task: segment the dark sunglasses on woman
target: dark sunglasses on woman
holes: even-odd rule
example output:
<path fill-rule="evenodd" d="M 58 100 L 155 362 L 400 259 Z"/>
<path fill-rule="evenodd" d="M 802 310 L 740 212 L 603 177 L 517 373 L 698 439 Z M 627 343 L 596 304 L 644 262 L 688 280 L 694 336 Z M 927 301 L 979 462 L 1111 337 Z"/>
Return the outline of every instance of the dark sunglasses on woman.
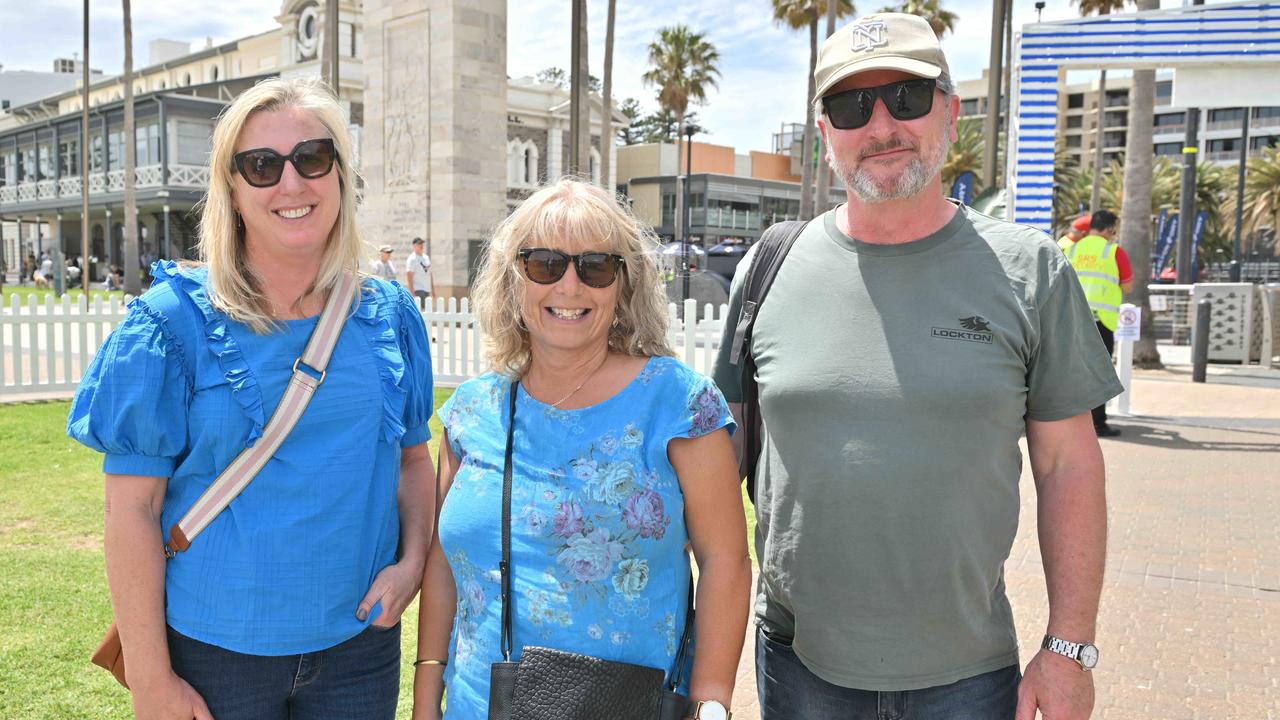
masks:
<path fill-rule="evenodd" d="M 618 254 L 596 252 L 573 255 L 549 248 L 526 248 L 519 251 L 518 256 L 522 260 L 525 276 L 530 280 L 539 284 L 553 284 L 559 282 L 572 262 L 580 280 L 586 285 L 595 288 L 604 288 L 613 284 L 624 263 L 624 258 Z"/>
<path fill-rule="evenodd" d="M 269 148 L 251 149 L 235 154 L 233 158 L 233 166 L 251 186 L 261 188 L 274 186 L 281 181 L 286 161 L 291 163 L 299 175 L 306 179 L 315 179 L 325 176 L 332 170 L 337 154 L 333 140 L 328 138 L 301 141 L 285 156 Z"/>
<path fill-rule="evenodd" d="M 920 78 L 895 82 L 875 87 L 854 89 L 823 97 L 822 101 L 825 112 L 832 126 L 838 129 L 847 130 L 860 128 L 868 124 L 871 119 L 877 97 L 881 98 L 892 117 L 898 120 L 913 120 L 927 115 L 931 110 L 937 85 L 936 80 Z"/>

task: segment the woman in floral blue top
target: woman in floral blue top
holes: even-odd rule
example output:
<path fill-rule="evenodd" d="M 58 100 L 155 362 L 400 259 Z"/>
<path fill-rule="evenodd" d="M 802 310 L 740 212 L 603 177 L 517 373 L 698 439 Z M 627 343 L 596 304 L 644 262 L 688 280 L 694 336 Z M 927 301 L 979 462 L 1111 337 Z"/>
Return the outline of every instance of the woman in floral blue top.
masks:
<path fill-rule="evenodd" d="M 447 719 L 487 718 L 490 666 L 500 659 L 500 574 L 503 471 L 512 383 L 517 378 L 511 511 L 513 661 L 528 643 L 672 671 L 685 623 L 690 572 L 686 548 L 691 546 L 699 568 L 692 671 L 685 691 L 695 704 L 728 707 L 747 620 L 750 572 L 737 470 L 729 436 L 734 422 L 715 384 L 673 359 L 665 338 L 667 313 L 649 235 L 600 188 L 566 180 L 535 193 L 503 223 L 493 239 L 473 293 L 495 371 L 463 384 L 440 411 L 445 430 L 440 480 L 443 499 L 438 540 L 429 552 L 421 610 L 414 718 L 437 718 L 447 685 Z"/>

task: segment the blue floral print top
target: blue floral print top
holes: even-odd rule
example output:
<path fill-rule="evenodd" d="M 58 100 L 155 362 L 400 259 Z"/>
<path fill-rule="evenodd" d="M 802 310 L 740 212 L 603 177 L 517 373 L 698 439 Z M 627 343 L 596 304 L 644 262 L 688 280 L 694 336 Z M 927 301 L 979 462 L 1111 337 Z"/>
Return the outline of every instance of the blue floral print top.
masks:
<path fill-rule="evenodd" d="M 653 357 L 630 384 L 609 400 L 583 409 L 562 410 L 540 402 L 518 387 L 513 459 L 511 554 L 514 661 L 525 644 L 540 645 L 671 671 L 685 623 L 689 577 L 683 494 L 666 450 L 671 439 L 702 436 L 723 428 L 733 432 L 733 421 L 722 395 L 710 380 L 671 358 Z M 439 411 L 459 467 L 441 511 L 439 535 L 456 583 L 458 600 L 447 672 L 447 720 L 487 718 L 490 665 L 500 659 L 500 579 L 502 487 L 510 380 L 494 372 L 464 383 Z"/>

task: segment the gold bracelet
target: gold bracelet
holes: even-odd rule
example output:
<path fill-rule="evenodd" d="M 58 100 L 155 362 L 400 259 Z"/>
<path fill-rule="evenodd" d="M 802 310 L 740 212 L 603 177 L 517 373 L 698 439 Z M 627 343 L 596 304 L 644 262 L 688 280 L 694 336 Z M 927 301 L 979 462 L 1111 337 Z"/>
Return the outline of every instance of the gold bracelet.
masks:
<path fill-rule="evenodd" d="M 444 667 L 448 664 L 447 660 L 427 659 L 418 659 L 413 662 L 413 666 L 415 667 L 423 665 L 439 666 Z"/>

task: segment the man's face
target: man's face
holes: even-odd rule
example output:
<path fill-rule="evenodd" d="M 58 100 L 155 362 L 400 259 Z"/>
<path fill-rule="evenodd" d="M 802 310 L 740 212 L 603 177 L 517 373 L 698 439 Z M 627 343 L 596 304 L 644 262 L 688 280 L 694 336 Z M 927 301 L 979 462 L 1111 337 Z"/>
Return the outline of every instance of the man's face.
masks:
<path fill-rule="evenodd" d="M 912 120 L 897 120 L 889 112 L 881 98 L 876 98 L 870 121 L 864 127 L 848 130 L 835 129 L 824 116 L 817 120 L 827 145 L 827 160 L 850 192 L 862 202 L 882 202 L 915 197 L 940 176 L 950 144 L 956 139 L 956 122 L 959 106 L 958 96 L 945 103 L 942 92 L 936 92 L 930 113 Z M 876 70 L 860 73 L 845 79 L 831 89 L 828 95 L 855 89 L 869 88 L 916 77 L 897 70 Z"/>
<path fill-rule="evenodd" d="M 415 253 L 420 255 L 423 254 L 425 243 L 417 243 L 412 246 L 412 248 Z"/>
<path fill-rule="evenodd" d="M 380 251 L 380 257 L 382 262 L 387 262 L 390 260 L 392 253 L 389 251 Z"/>

